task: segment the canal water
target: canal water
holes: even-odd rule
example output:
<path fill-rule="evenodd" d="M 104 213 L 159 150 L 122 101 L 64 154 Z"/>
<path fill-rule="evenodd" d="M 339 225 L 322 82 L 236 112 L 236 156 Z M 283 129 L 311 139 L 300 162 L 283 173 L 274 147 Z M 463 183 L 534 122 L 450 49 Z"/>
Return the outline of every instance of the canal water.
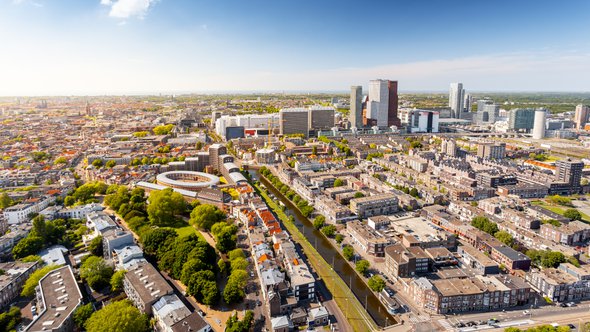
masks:
<path fill-rule="evenodd" d="M 366 309 L 369 314 L 379 326 L 383 327 L 397 322 L 397 320 L 390 314 L 375 294 L 366 284 L 350 265 L 340 254 L 337 250 L 323 235 L 320 231 L 314 229 L 313 224 L 298 211 L 291 202 L 273 187 L 270 183 L 253 171 L 251 171 L 251 175 L 255 178 L 259 179 L 267 188 L 272 193 L 286 205 L 285 213 L 294 217 L 296 225 L 324 259 L 332 266 L 342 279 L 351 289 L 357 298 Z"/>

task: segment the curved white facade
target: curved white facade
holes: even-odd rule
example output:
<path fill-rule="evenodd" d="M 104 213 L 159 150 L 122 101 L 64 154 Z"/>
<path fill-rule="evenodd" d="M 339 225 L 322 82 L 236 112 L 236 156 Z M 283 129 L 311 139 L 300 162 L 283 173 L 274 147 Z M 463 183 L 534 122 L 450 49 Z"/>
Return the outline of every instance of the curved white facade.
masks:
<path fill-rule="evenodd" d="M 221 178 L 207 173 L 190 171 L 170 171 L 172 172 L 167 172 L 157 175 L 156 180 L 158 184 L 167 186 L 169 187 L 190 190 L 199 190 L 203 188 L 207 188 L 219 184 Z"/>
<path fill-rule="evenodd" d="M 545 137 L 546 115 L 546 111 L 544 110 L 536 110 L 535 113 L 533 130 L 532 134 L 532 138 L 535 139 L 541 139 Z"/>

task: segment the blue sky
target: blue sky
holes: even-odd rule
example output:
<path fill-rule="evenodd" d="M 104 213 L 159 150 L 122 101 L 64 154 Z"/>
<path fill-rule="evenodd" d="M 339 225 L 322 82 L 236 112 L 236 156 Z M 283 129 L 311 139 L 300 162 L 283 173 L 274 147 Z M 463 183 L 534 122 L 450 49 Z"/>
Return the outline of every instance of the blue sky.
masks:
<path fill-rule="evenodd" d="M 448 1 L 364 1 L 156 0 L 0 0 L 0 95 L 101 94 L 238 91 L 343 91 L 374 78 L 398 79 L 401 91 L 445 91 L 450 82 L 461 81 L 469 91 L 589 91 L 590 57 L 590 0 L 574 0 L 561 3 L 540 0 Z"/>

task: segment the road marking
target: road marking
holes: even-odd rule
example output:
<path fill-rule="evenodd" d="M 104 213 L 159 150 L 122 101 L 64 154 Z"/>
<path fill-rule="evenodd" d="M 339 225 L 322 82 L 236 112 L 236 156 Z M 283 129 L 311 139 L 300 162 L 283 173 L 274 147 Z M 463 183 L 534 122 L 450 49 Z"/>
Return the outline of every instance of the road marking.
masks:
<path fill-rule="evenodd" d="M 455 331 L 455 329 L 447 320 L 443 319 L 442 319 L 438 321 L 439 325 L 446 331 Z"/>

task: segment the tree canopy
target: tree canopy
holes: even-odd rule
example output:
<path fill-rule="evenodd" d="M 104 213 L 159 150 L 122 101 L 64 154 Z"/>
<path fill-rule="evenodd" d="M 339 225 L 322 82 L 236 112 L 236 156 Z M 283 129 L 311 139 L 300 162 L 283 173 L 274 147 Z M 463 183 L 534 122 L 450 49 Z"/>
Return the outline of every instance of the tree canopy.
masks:
<path fill-rule="evenodd" d="M 376 292 L 378 292 L 382 291 L 385 287 L 386 285 L 384 280 L 378 275 L 375 275 L 368 279 L 368 284 L 371 289 Z"/>
<path fill-rule="evenodd" d="M 582 220 L 582 216 L 580 212 L 578 210 L 574 209 L 567 209 L 564 213 L 564 217 L 574 220 Z"/>
<path fill-rule="evenodd" d="M 364 276 L 366 276 L 370 267 L 370 263 L 366 260 L 363 259 L 356 262 L 356 264 L 355 269 Z"/>
<path fill-rule="evenodd" d="M 101 309 L 93 313 L 86 322 L 85 327 L 88 332 L 145 332 L 149 331 L 149 321 L 147 316 L 143 314 L 127 300 L 110 303 Z"/>
<path fill-rule="evenodd" d="M 113 274 L 113 269 L 107 264 L 105 260 L 99 257 L 90 255 L 86 258 L 82 264 L 80 268 L 80 277 L 86 281 L 91 288 L 95 290 L 99 290 L 105 287 L 110 284 L 110 281 Z"/>
<path fill-rule="evenodd" d="M 21 296 L 28 297 L 35 295 L 35 288 L 43 277 L 50 272 L 60 267 L 61 266 L 55 265 L 49 265 L 41 268 L 35 271 L 30 275 L 25 283 L 21 292 Z"/>
<path fill-rule="evenodd" d="M 156 226 L 172 226 L 177 224 L 178 220 L 176 216 L 182 214 L 186 209 L 186 203 L 183 196 L 180 193 L 173 191 L 170 187 L 163 190 L 151 191 L 149 198 L 149 204 L 147 207 L 147 211 L 150 223 Z"/>
<path fill-rule="evenodd" d="M 225 219 L 225 213 L 217 208 L 216 206 L 208 204 L 203 204 L 194 208 L 190 215 L 190 224 L 198 228 L 206 230 L 210 230 L 213 225 Z"/>

